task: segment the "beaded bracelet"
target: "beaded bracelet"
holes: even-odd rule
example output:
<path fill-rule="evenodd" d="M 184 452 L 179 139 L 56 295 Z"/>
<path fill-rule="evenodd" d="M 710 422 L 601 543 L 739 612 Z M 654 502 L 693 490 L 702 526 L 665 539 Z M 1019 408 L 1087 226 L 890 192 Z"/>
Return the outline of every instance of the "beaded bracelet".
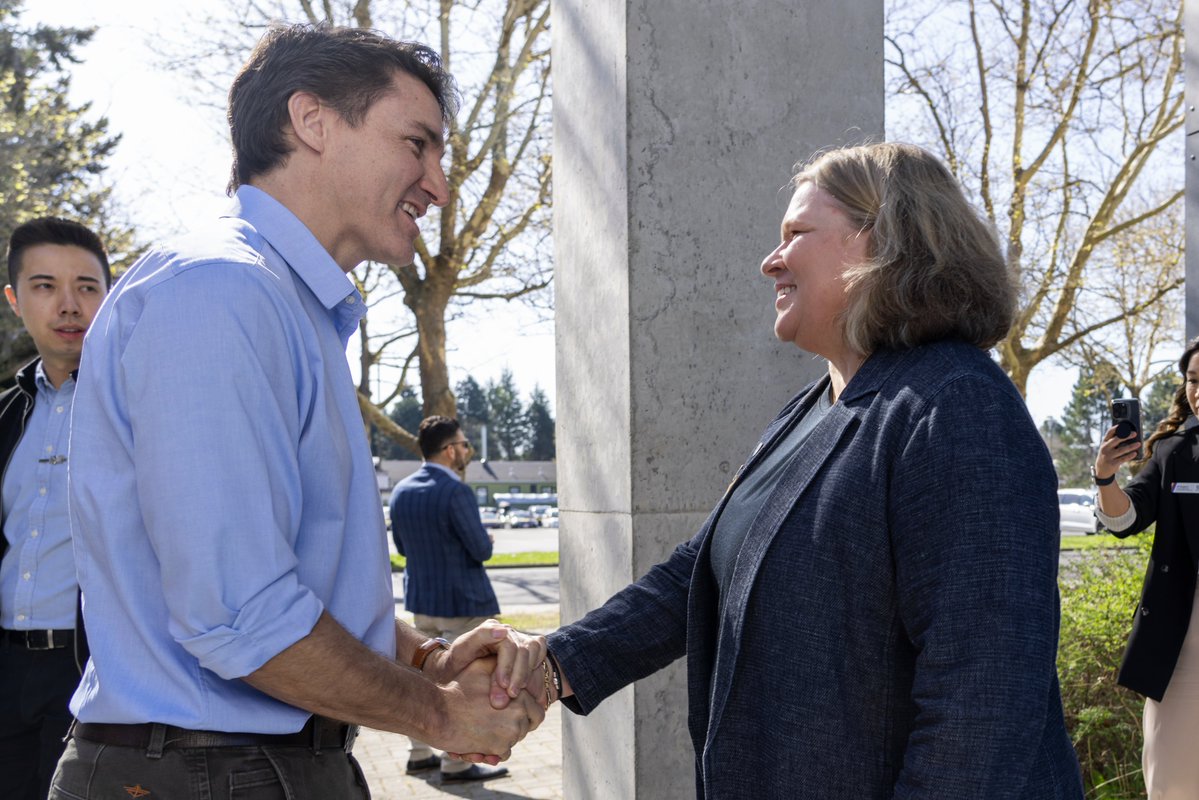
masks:
<path fill-rule="evenodd" d="M 552 681 L 556 691 L 556 698 L 561 699 L 563 688 L 561 677 L 561 671 L 557 659 L 547 649 L 546 654 L 546 660 L 549 664 L 552 671 Z"/>

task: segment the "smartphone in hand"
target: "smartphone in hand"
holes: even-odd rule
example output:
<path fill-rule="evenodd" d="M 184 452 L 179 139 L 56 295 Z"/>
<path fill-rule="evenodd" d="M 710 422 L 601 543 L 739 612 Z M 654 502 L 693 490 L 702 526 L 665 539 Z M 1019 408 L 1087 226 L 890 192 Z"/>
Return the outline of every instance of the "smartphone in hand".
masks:
<path fill-rule="evenodd" d="M 1111 404 L 1112 421 L 1117 429 L 1117 436 L 1123 440 L 1135 433 L 1138 441 L 1143 441 L 1139 400 L 1135 398 L 1114 398 Z M 1136 453 L 1136 459 L 1140 461 L 1143 457 L 1143 448 L 1139 447 Z"/>

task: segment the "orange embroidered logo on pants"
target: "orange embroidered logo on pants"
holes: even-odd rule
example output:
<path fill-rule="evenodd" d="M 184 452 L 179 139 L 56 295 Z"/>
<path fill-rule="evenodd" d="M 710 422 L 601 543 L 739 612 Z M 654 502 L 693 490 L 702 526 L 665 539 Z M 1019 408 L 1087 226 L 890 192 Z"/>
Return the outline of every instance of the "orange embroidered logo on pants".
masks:
<path fill-rule="evenodd" d="M 133 798 L 140 798 L 150 796 L 151 792 L 138 784 L 133 786 L 123 786 L 124 790 Z"/>

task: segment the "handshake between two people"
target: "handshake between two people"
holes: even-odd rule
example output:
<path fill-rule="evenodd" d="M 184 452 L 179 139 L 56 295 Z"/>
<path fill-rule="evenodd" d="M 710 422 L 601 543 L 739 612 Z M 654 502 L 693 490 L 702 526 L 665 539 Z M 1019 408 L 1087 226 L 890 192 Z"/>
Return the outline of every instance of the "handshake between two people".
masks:
<path fill-rule="evenodd" d="M 473 630 L 458 637 L 448 649 L 436 651 L 427 658 L 422 671 L 442 688 L 447 708 L 443 729 L 428 739 L 429 743 L 445 750 L 453 757 L 477 763 L 496 764 L 508 758 L 514 746 L 541 723 L 549 706 L 560 697 L 553 680 L 544 637 L 524 634 L 494 620 L 488 620 Z"/>

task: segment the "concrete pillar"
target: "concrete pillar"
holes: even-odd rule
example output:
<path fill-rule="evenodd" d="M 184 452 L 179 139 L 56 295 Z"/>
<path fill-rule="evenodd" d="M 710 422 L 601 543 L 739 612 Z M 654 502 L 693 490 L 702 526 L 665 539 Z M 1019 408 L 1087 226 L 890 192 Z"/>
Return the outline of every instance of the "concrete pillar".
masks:
<path fill-rule="evenodd" d="M 1187 340 L 1199 335 L 1199 45 L 1199 2 L 1191 1 L 1184 5 L 1184 27 L 1187 44 L 1186 52 L 1185 117 L 1186 145 L 1185 191 L 1186 195 L 1185 222 L 1186 239 L 1185 244 L 1185 326 Z"/>
<path fill-rule="evenodd" d="M 757 272 L 761 260 L 776 244 L 793 164 L 822 147 L 881 136 L 883 128 L 882 0 L 743 0 L 737 3 L 678 0 L 554 0 L 553 13 L 554 113 L 554 225 L 562 620 L 572 621 L 648 570 L 697 529 L 767 424 L 791 395 L 824 370 L 823 363 L 773 339 L 773 284 Z M 685 666 L 681 663 L 612 697 L 588 719 L 564 714 L 565 797 L 669 800 L 694 797 L 693 756 L 686 732 Z"/>

